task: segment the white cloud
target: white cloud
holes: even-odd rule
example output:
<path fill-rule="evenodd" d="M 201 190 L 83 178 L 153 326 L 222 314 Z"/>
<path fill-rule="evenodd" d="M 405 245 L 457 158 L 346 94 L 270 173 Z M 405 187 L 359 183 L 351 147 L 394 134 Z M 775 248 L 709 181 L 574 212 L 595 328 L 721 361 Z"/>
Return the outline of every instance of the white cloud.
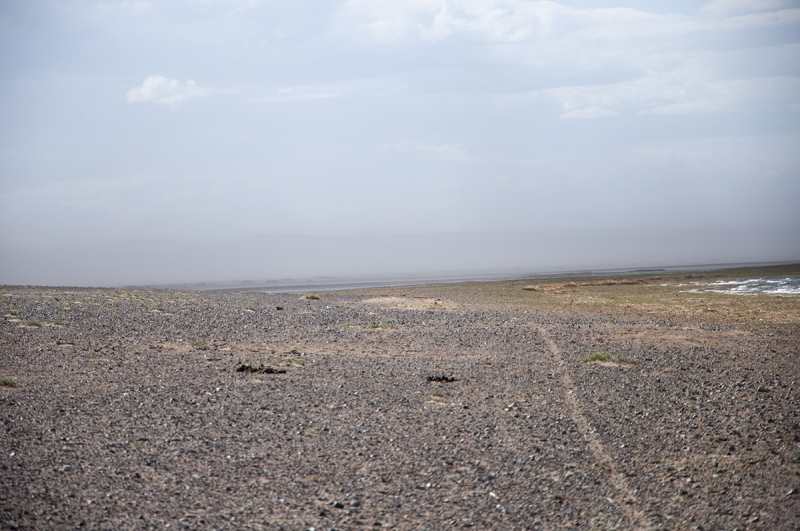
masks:
<path fill-rule="evenodd" d="M 193 80 L 189 80 L 182 84 L 177 79 L 169 79 L 158 75 L 146 77 L 141 87 L 135 87 L 127 92 L 127 99 L 129 103 L 144 102 L 148 102 L 168 105 L 174 107 L 181 102 L 189 98 L 203 97 L 210 94 L 211 90 L 207 88 L 197 86 Z"/>
<path fill-rule="evenodd" d="M 729 60 L 736 53 L 721 45 L 728 39 L 735 40 L 739 32 L 800 30 L 800 0 L 712 0 L 697 15 L 655 14 L 638 9 L 575 7 L 548 1 L 505 0 L 347 0 L 341 12 L 347 27 L 377 42 L 403 45 L 408 39 L 432 43 L 457 36 L 469 38 L 474 45 L 484 46 L 483 57 L 499 56 L 503 64 L 516 64 L 542 71 L 576 74 L 580 72 L 608 79 L 608 73 L 625 76 L 611 83 L 568 86 L 533 92 L 551 97 L 563 106 L 562 119 L 595 118 L 619 114 L 622 110 L 642 114 L 694 114 L 735 110 L 757 106 L 789 105 L 800 100 L 800 79 L 794 73 L 773 71 L 759 78 L 756 65 Z M 743 43 L 753 39 L 753 33 L 741 35 Z M 770 58 L 767 48 L 760 48 L 759 55 Z"/>
<path fill-rule="evenodd" d="M 558 100 L 566 112 L 562 118 L 577 118 L 607 116 L 610 112 L 607 108 L 632 107 L 640 114 L 692 114 L 750 108 L 761 105 L 789 105 L 800 98 L 800 77 L 771 77 L 744 79 L 716 79 L 713 70 L 697 63 L 667 73 L 649 72 L 643 77 L 635 80 L 612 84 L 598 85 L 570 86 L 533 92 L 532 96 L 546 96 Z"/>
<path fill-rule="evenodd" d="M 591 106 L 580 109 L 569 111 L 561 115 L 561 118 L 570 119 L 586 119 L 603 117 L 617 115 L 620 113 L 618 112 L 607 110 L 597 106 Z"/>
<path fill-rule="evenodd" d="M 658 15 L 627 8 L 599 9 L 576 8 L 548 1 L 501 0 L 348 0 L 342 11 L 346 20 L 379 41 L 392 41 L 409 34 L 428 40 L 440 40 L 454 34 L 465 34 L 474 38 L 496 42 L 509 42 L 516 43 L 539 38 L 558 38 L 574 33 L 583 40 L 587 38 L 599 38 L 607 40 L 624 40 L 634 35 L 652 38 L 660 34 L 684 31 L 691 21 L 682 15 Z"/>
<path fill-rule="evenodd" d="M 587 71 L 672 68 L 695 50 L 719 50 L 718 40 L 726 38 L 727 32 L 751 29 L 787 28 L 800 25 L 800 9 L 779 9 L 786 6 L 798 4 L 798 0 L 765 0 L 762 7 L 755 9 L 756 1 L 732 0 L 754 9 L 740 11 L 723 9 L 724 3 L 695 15 L 650 13 L 639 9 L 574 7 L 548 1 L 506 0 L 348 0 L 339 12 L 339 20 L 344 33 L 360 35 L 378 43 L 401 45 L 414 40 L 433 43 L 458 36 L 489 47 L 488 54 L 501 56 L 503 61 L 532 66 L 563 69 L 574 67 Z"/>
<path fill-rule="evenodd" d="M 798 7 L 798 2 L 795 0 L 714 0 L 702 7 L 703 11 L 715 14 L 726 15 L 771 11 Z"/>
<path fill-rule="evenodd" d="M 471 162 L 472 158 L 469 153 L 457 144 L 428 144 L 405 141 L 404 142 L 392 143 L 383 146 L 401 152 L 425 152 L 434 154 L 438 159 L 465 163 Z"/>
<path fill-rule="evenodd" d="M 414 36 L 427 40 L 440 40 L 455 34 L 463 34 L 480 40 L 517 43 L 534 39 L 565 38 L 568 34 L 580 41 L 595 40 L 617 42 L 635 38 L 656 39 L 685 33 L 689 31 L 706 31 L 713 27 L 724 27 L 724 17 L 773 13 L 769 19 L 750 16 L 739 17 L 740 21 L 762 24 L 768 20 L 773 23 L 796 22 L 796 14 L 791 13 L 800 7 L 798 0 L 715 0 L 703 7 L 704 17 L 695 17 L 677 14 L 655 14 L 631 8 L 579 8 L 544 0 L 537 1 L 517 0 L 347 0 L 340 11 L 345 23 L 357 28 L 377 41 L 392 42 L 406 36 Z"/>

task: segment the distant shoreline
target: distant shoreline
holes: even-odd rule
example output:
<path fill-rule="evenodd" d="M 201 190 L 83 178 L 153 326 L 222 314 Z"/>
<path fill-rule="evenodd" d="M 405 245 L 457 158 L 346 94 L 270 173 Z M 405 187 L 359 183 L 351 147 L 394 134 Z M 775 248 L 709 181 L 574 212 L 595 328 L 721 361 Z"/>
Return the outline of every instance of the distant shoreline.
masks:
<path fill-rule="evenodd" d="M 395 287 L 476 282 L 508 281 L 529 279 L 538 280 L 607 276 L 651 275 L 661 273 L 667 274 L 718 271 L 728 271 L 738 269 L 791 266 L 800 265 L 798 261 L 780 261 L 778 262 L 757 262 L 714 264 L 699 264 L 655 267 L 594 269 L 557 271 L 518 271 L 463 273 L 434 273 L 427 275 L 401 275 L 346 277 L 317 277 L 306 279 L 295 279 L 206 283 L 193 283 L 143 286 L 147 288 L 210 291 L 245 291 L 269 293 L 292 293 L 315 290 L 322 291 L 338 291 L 370 288 Z"/>

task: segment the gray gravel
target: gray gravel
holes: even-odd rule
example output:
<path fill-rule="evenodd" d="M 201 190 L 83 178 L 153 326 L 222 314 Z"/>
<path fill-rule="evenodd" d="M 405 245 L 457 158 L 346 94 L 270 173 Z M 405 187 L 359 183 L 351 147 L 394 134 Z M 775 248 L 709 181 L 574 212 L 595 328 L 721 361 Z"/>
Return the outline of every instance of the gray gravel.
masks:
<path fill-rule="evenodd" d="M 146 290 L 3 288 L 0 354 L 0 378 L 14 379 L 18 387 L 0 387 L 0 526 L 4 529 L 447 529 L 797 529 L 800 525 L 800 435 L 797 336 L 780 328 L 768 331 L 686 328 L 687 323 L 654 322 L 636 315 L 557 316 L 535 311 L 494 310 L 468 285 L 452 310 L 402 309 L 367 302 L 360 292 L 322 294 L 321 300 L 300 300 L 297 295 Z M 585 363 L 586 355 L 605 349 L 639 363 Z M 435 288 L 419 287 L 391 291 L 412 301 Z M 241 365 L 286 370 L 275 374 L 236 372 Z"/>

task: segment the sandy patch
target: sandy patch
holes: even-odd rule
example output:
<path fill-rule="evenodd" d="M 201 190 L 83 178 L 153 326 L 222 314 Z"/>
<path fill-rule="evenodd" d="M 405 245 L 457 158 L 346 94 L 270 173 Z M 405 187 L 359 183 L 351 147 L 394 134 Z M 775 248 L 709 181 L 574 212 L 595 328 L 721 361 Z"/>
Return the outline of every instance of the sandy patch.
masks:
<path fill-rule="evenodd" d="M 606 367 L 619 367 L 630 368 L 635 366 L 635 364 L 628 362 L 623 362 L 607 360 L 602 361 L 595 361 L 589 362 L 590 364 L 599 365 Z"/>
<path fill-rule="evenodd" d="M 41 320 L 43 321 L 35 320 L 30 320 L 26 321 L 21 321 L 17 328 L 40 329 L 49 327 L 60 328 L 62 327 L 61 323 L 57 322 L 49 321 Z"/>
<path fill-rule="evenodd" d="M 642 279 L 606 279 L 586 282 L 578 282 L 558 283 L 530 285 L 525 286 L 521 289 L 528 291 L 550 292 L 561 293 L 565 289 L 592 286 L 606 286 L 625 285 L 646 284 L 648 280 Z M 659 276 L 650 280 L 660 280 Z"/>
<path fill-rule="evenodd" d="M 750 332 L 739 330 L 721 331 L 707 330 L 697 327 L 685 327 L 680 330 L 670 330 L 644 329 L 636 331 L 630 331 L 619 333 L 641 344 L 684 346 L 725 348 L 730 346 L 755 340 L 756 336 Z"/>
<path fill-rule="evenodd" d="M 427 310 L 456 310 L 459 306 L 454 302 L 446 299 L 422 297 L 407 297 L 388 296 L 367 299 L 363 301 L 364 303 L 380 305 L 386 307 L 404 310 L 424 311 Z"/>

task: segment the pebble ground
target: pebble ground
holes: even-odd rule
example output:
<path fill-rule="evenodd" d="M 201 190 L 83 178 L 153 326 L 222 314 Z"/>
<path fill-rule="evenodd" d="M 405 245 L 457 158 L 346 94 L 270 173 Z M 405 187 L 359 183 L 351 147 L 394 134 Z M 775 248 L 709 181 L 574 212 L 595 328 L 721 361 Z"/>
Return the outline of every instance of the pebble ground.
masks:
<path fill-rule="evenodd" d="M 259 530 L 440 529 L 798 529 L 800 525 L 800 339 L 794 317 L 800 297 L 781 302 L 786 323 L 705 322 L 693 315 L 649 314 L 640 306 L 547 306 L 548 293 L 506 285 L 515 295 L 513 305 L 496 297 L 484 284 L 321 293 L 318 300 L 293 294 L 117 289 L 3 287 L 0 361 L 0 527 L 4 529 L 254 529 Z M 237 372 L 244 364 L 263 372 Z"/>

